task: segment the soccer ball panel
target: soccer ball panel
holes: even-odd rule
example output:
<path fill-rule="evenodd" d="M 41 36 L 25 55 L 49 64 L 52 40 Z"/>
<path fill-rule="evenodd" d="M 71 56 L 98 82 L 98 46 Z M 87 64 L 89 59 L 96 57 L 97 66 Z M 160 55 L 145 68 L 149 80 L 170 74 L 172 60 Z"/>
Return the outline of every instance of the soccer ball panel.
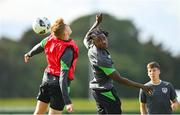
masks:
<path fill-rule="evenodd" d="M 49 20 L 47 19 L 49 18 L 43 17 L 37 17 L 39 18 L 35 18 L 37 19 L 33 22 L 32 27 L 35 33 L 43 35 L 49 33 L 50 31 L 50 27 L 51 25 Z"/>

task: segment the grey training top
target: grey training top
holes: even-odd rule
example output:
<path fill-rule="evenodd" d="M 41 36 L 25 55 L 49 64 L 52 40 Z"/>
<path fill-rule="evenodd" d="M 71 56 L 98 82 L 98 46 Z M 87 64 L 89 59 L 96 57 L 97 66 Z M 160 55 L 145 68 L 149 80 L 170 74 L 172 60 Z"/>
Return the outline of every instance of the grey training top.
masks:
<path fill-rule="evenodd" d="M 113 62 L 108 51 L 105 49 L 101 49 L 96 47 L 88 37 L 85 37 L 84 42 L 85 47 L 88 49 L 88 57 L 90 62 L 92 73 L 92 78 L 93 78 L 90 82 L 90 88 L 93 89 L 100 90 L 104 89 L 108 89 L 108 90 L 112 88 L 113 87 L 113 83 L 112 79 L 107 75 L 109 75 L 115 71 L 115 69 L 113 67 Z"/>
<path fill-rule="evenodd" d="M 144 85 L 152 85 L 153 89 L 153 94 L 151 96 L 147 95 L 141 88 L 139 95 L 139 101 L 142 103 L 146 103 L 148 114 L 171 114 L 172 112 L 171 106 L 171 102 L 169 101 L 173 101 L 177 96 L 175 91 L 171 83 L 163 81 L 161 81 L 161 83 L 157 85 L 154 85 L 150 82 L 149 82 Z"/>

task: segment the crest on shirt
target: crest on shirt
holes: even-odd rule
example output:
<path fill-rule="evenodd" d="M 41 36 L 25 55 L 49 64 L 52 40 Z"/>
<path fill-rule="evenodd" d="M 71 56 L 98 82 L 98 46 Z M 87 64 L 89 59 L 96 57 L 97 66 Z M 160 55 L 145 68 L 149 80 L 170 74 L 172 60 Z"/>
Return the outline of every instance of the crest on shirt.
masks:
<path fill-rule="evenodd" d="M 162 92 L 165 93 L 167 93 L 168 90 L 165 86 L 163 89 L 162 87 Z"/>
<path fill-rule="evenodd" d="M 109 56 L 108 54 L 108 58 L 111 58 L 110 54 Z"/>

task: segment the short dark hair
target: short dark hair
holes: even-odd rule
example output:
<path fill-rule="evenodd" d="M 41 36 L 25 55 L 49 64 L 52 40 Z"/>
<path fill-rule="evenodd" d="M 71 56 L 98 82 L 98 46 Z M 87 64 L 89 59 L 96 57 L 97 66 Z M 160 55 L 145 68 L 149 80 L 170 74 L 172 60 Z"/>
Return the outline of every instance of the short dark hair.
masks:
<path fill-rule="evenodd" d="M 89 37 L 93 38 L 91 37 L 96 36 L 97 36 L 101 34 L 104 34 L 107 38 L 109 34 L 108 32 L 103 30 L 100 28 L 96 28 L 94 29 L 90 32 Z"/>
<path fill-rule="evenodd" d="M 158 63 L 154 61 L 151 62 L 147 64 L 147 69 L 150 68 L 156 68 L 160 69 L 160 67 L 159 63 Z"/>

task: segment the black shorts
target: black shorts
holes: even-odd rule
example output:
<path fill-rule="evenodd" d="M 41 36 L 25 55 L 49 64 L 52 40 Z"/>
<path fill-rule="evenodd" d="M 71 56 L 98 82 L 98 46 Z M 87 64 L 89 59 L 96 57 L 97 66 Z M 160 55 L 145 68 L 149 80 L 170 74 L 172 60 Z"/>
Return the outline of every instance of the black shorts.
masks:
<path fill-rule="evenodd" d="M 117 95 L 117 94 L 114 88 L 110 89 L 112 90 L 92 90 L 93 97 L 95 98 L 97 109 L 98 114 L 120 114 L 122 113 L 121 106 L 121 102 Z"/>
<path fill-rule="evenodd" d="M 65 105 L 64 102 L 60 88 L 59 81 L 59 77 L 51 75 L 52 74 L 44 73 L 43 79 L 46 79 L 46 76 L 48 80 L 46 82 L 42 82 L 41 86 L 40 84 L 39 92 L 37 98 L 39 100 L 46 103 L 50 103 L 50 107 L 56 110 L 62 111 Z"/>

